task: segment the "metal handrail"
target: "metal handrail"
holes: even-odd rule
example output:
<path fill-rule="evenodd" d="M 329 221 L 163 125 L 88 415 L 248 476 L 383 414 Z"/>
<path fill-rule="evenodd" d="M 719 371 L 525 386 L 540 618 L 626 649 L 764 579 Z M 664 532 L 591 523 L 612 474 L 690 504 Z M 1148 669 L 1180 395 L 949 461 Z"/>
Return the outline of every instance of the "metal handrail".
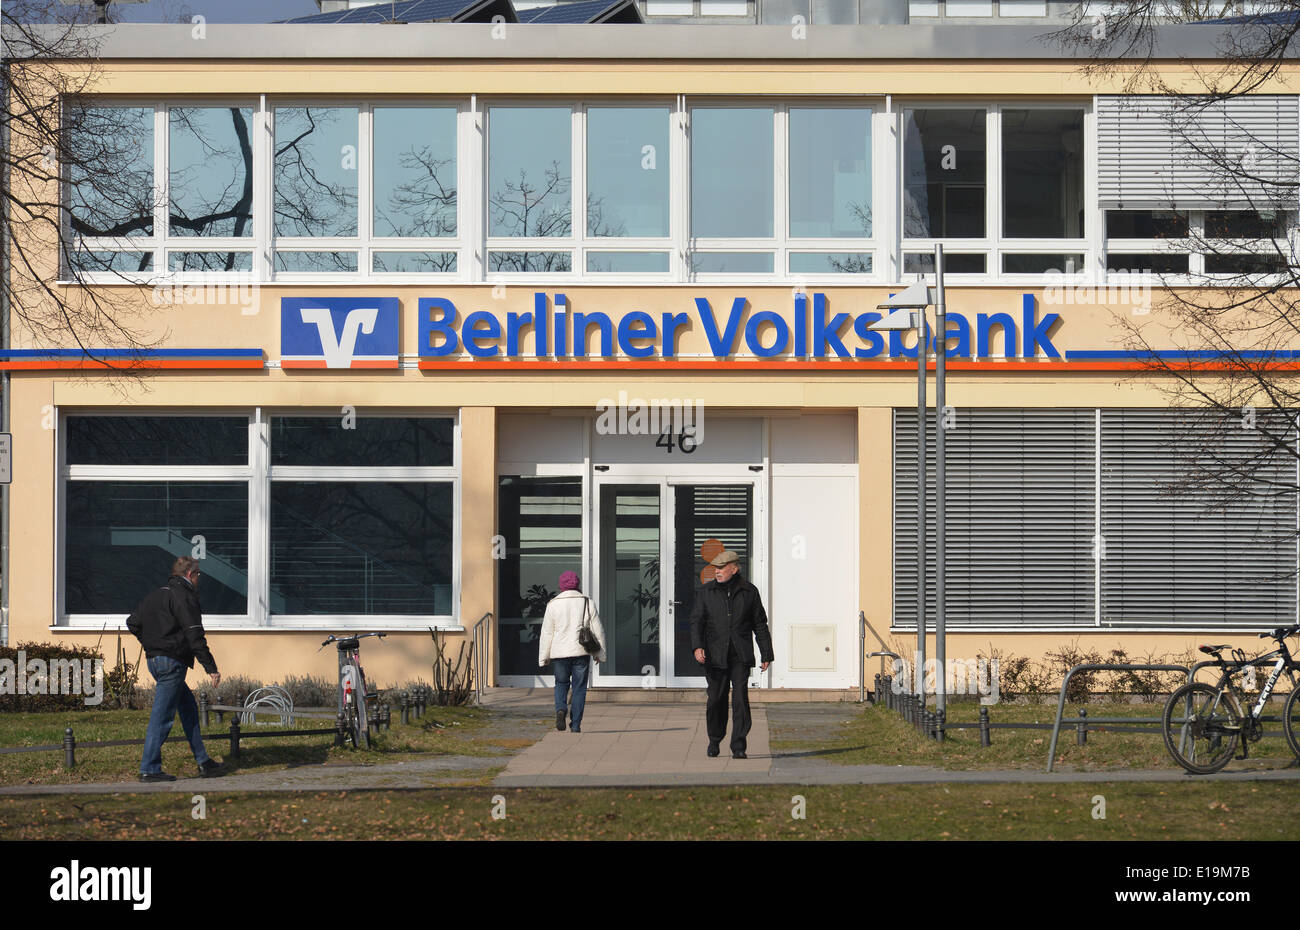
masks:
<path fill-rule="evenodd" d="M 895 653 L 888 651 L 887 645 L 866 619 L 864 610 L 859 610 L 859 625 L 860 654 L 859 671 L 860 690 L 859 703 L 865 703 L 865 663 L 867 658 L 888 655 L 895 658 L 899 658 Z M 867 654 L 865 648 L 866 632 L 869 628 L 885 652 L 874 652 Z M 882 676 L 884 671 L 883 662 L 882 663 Z"/>
<path fill-rule="evenodd" d="M 474 656 L 473 665 L 474 685 L 477 703 L 481 704 L 487 670 L 487 650 L 489 631 L 484 622 L 495 616 L 492 611 L 488 611 L 473 625 L 471 633 Z"/>
<path fill-rule="evenodd" d="M 1057 745 L 1069 681 L 1077 671 L 1137 671 L 1141 670 L 1156 671 L 1181 671 L 1190 678 L 1191 671 L 1187 666 L 1160 664 L 1086 663 L 1073 666 L 1066 674 L 1061 686 L 1057 710 L 1050 743 L 1046 770 L 1049 774 L 1053 771 L 1055 751 Z"/>

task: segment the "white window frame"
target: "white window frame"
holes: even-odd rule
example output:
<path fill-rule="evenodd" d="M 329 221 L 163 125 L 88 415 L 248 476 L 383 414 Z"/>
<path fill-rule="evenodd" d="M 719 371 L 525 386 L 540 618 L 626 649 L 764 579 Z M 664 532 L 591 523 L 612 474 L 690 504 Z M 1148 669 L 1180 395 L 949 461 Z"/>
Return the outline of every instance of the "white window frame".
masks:
<path fill-rule="evenodd" d="M 337 416 L 335 408 L 209 408 L 196 409 L 140 408 L 56 409 L 56 467 L 55 476 L 54 576 L 55 621 L 50 629 L 125 630 L 125 618 L 119 614 L 66 614 L 66 493 L 68 481 L 177 481 L 246 482 L 248 489 L 248 611 L 244 614 L 205 614 L 204 626 L 211 630 L 259 631 L 264 630 L 371 631 L 460 630 L 462 491 L 462 448 L 459 409 L 438 408 L 364 408 L 358 417 L 442 418 L 452 420 L 453 465 L 424 467 L 272 466 L 269 460 L 270 420 L 274 417 Z M 312 481 L 449 483 L 452 493 L 451 614 L 443 615 L 272 615 L 270 611 L 270 484 L 274 481 Z M 242 466 L 67 465 L 66 451 L 66 417 L 105 416 L 174 417 L 192 420 L 208 417 L 247 417 L 250 459 Z"/>
<path fill-rule="evenodd" d="M 452 420 L 453 462 L 451 466 L 276 466 L 269 463 L 271 420 L 280 417 L 329 417 L 338 415 L 336 408 L 263 408 L 261 414 L 261 447 L 269 451 L 263 475 L 258 478 L 264 485 L 263 534 L 265 575 L 262 626 L 273 629 L 375 631 L 382 630 L 424 630 L 431 626 L 442 631 L 463 629 L 460 620 L 461 564 L 461 462 L 462 448 L 459 410 L 442 408 L 365 408 L 357 412 L 358 418 L 436 418 Z M 438 484 L 450 484 L 452 491 L 452 516 L 451 615 L 413 614 L 366 615 L 362 614 L 271 614 L 269 605 L 271 528 L 270 519 L 270 485 L 276 481 L 293 483 L 311 481 Z"/>
<path fill-rule="evenodd" d="M 1153 212 L 1147 208 L 1132 211 L 1107 208 L 1098 210 L 1103 228 L 1102 269 L 1106 269 L 1109 254 L 1168 254 L 1189 257 L 1187 274 L 1152 272 L 1137 274 L 1106 270 L 1107 277 L 1130 278 L 1150 286 L 1158 287 L 1164 284 L 1187 286 L 1201 285 L 1229 287 L 1273 281 L 1280 285 L 1287 280 L 1287 275 L 1265 276 L 1207 272 L 1205 260 L 1208 254 L 1276 255 L 1269 243 L 1282 241 L 1292 256 L 1300 254 L 1300 213 L 1293 209 L 1281 210 L 1286 214 L 1281 235 L 1275 238 L 1249 239 L 1205 238 L 1205 214 L 1213 212 L 1261 212 L 1244 209 L 1225 208 L 1216 210 L 1194 209 L 1169 210 L 1189 214 L 1187 238 L 1151 239 L 1104 237 L 1105 213 L 1110 212 Z M 1216 248 L 1217 253 L 1206 253 L 1194 247 L 1200 244 L 1208 244 Z"/>
<path fill-rule="evenodd" d="M 688 233 L 684 243 L 684 280 L 695 283 L 781 283 L 793 281 L 802 285 L 825 286 L 883 282 L 886 278 L 883 267 L 889 263 L 883 252 L 882 220 L 876 205 L 887 202 L 881 195 L 881 178 L 885 163 L 879 143 L 878 118 L 883 109 L 883 98 L 874 95 L 850 100 L 839 98 L 725 98 L 693 97 L 686 101 L 689 128 L 693 126 L 695 109 L 752 109 L 770 106 L 773 111 L 773 174 L 774 234 L 771 238 L 697 237 L 690 225 L 693 208 L 689 189 L 695 178 L 687 179 L 683 221 Z M 863 111 L 867 115 L 871 153 L 872 236 L 863 238 L 795 237 L 790 234 L 790 158 L 789 115 L 791 109 L 846 109 Z M 825 252 L 870 254 L 872 270 L 869 274 L 790 272 L 790 255 Z M 773 255 L 773 272 L 715 273 L 691 271 L 696 252 L 705 253 L 719 252 L 769 254 Z M 685 164 L 680 167 L 689 175 L 692 155 L 688 128 Z"/>
<path fill-rule="evenodd" d="M 268 100 L 264 118 L 269 150 L 266 162 L 265 200 L 268 265 L 266 280 L 282 283 L 372 282 L 395 283 L 430 281 L 468 281 L 464 192 L 467 169 L 463 147 L 465 102 L 463 98 L 418 97 L 404 98 L 389 96 L 368 97 L 310 98 L 285 96 Z M 373 111 L 378 108 L 398 106 L 455 109 L 457 168 L 457 237 L 451 238 L 373 236 Z M 358 214 L 357 235 L 350 237 L 275 236 L 273 223 L 275 134 L 275 112 L 277 108 L 354 108 L 358 109 L 357 138 L 357 206 Z M 374 272 L 372 253 L 393 251 L 426 252 L 453 252 L 457 254 L 457 272 Z M 356 272 L 281 271 L 276 268 L 275 255 L 279 252 L 351 252 L 357 255 Z"/>
<path fill-rule="evenodd" d="M 253 460 L 258 444 L 255 417 L 247 408 L 204 408 L 200 410 L 177 410 L 173 408 L 134 408 L 56 409 L 54 415 L 57 426 L 56 443 L 54 553 L 54 622 L 50 629 L 126 630 L 125 619 L 120 613 L 100 614 L 67 614 L 66 609 L 66 549 L 68 512 L 66 494 L 69 481 L 202 481 L 228 483 L 244 482 L 248 490 L 248 611 L 244 614 L 205 614 L 204 623 L 207 629 L 246 629 L 253 623 L 255 598 L 263 569 L 254 550 L 254 519 L 258 512 L 257 485 Z M 66 419 L 70 417 L 175 417 L 192 421 L 208 417 L 245 417 L 248 422 L 249 460 L 243 465 L 201 466 L 187 465 L 68 465 Z M 157 569 L 160 581 L 167 566 L 160 564 Z M 142 598 L 148 592 L 140 591 L 137 595 Z"/>
<path fill-rule="evenodd" d="M 74 233 L 71 227 L 70 183 L 65 165 L 59 171 L 61 212 L 60 233 L 70 255 L 80 252 L 110 252 L 128 254 L 152 253 L 153 271 L 76 270 L 69 266 L 61 248 L 58 258 L 60 282 L 91 285 L 131 283 L 147 284 L 156 282 L 166 274 L 163 234 L 168 215 L 167 180 L 163 156 L 166 145 L 167 123 L 162 101 L 152 97 L 144 99 L 114 95 L 77 97 L 78 105 L 90 109 L 128 108 L 135 109 L 151 109 L 153 114 L 153 234 L 149 236 L 117 237 L 84 237 Z"/>
<path fill-rule="evenodd" d="M 1101 218 L 1096 206 L 1095 118 L 1092 99 L 1068 97 L 1050 101 L 1013 99 L 976 103 L 965 100 L 894 99 L 897 112 L 896 167 L 891 181 L 895 184 L 892 203 L 898 221 L 896 246 L 900 273 L 905 277 L 904 262 L 906 254 L 933 254 L 936 243 L 943 243 L 945 256 L 980 253 L 986 256 L 984 274 L 945 272 L 945 280 L 957 285 L 993 282 L 1022 286 L 1041 286 L 1055 277 L 1048 273 L 1031 274 L 1003 273 L 1002 256 L 1018 254 L 1082 254 L 1083 264 L 1068 276 L 1062 268 L 1060 279 L 1079 282 L 1096 279 L 1100 262 L 1094 243 Z M 905 172 L 905 140 L 903 114 L 908 109 L 931 110 L 953 109 L 985 111 L 986 116 L 985 237 L 976 239 L 906 238 L 904 226 Z M 1002 235 L 1005 224 L 1002 176 L 1003 152 L 1003 110 L 1081 110 L 1083 115 L 1083 236 L 1075 238 L 1009 238 Z"/>

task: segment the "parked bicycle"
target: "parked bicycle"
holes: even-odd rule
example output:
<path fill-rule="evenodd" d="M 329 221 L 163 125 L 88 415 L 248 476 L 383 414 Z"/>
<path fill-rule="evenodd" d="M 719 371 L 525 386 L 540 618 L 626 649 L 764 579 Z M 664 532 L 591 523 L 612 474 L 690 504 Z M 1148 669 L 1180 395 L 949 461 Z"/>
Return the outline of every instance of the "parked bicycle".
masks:
<path fill-rule="evenodd" d="M 1287 674 L 1292 686 L 1282 712 L 1283 732 L 1291 750 L 1300 760 L 1300 694 L 1294 673 L 1300 666 L 1288 650 L 1285 638 L 1300 632 L 1300 625 L 1260 634 L 1260 638 L 1272 637 L 1279 644 L 1277 649 L 1252 659 L 1242 650 L 1226 645 L 1201 645 L 1200 651 L 1213 657 L 1221 673 L 1217 683 L 1191 682 L 1175 690 L 1166 703 L 1163 716 L 1163 736 L 1170 755 L 1191 774 L 1209 774 L 1219 771 L 1229 762 L 1240 740 L 1243 753 L 1237 759 L 1247 759 L 1249 743 L 1257 741 L 1263 736 L 1263 710 L 1283 673 Z M 1253 706 L 1238 682 L 1243 670 L 1269 660 L 1276 660 Z M 1231 660 L 1220 654 L 1231 649 Z M 1250 706 L 1249 714 L 1243 715 L 1242 706 Z"/>
<path fill-rule="evenodd" d="M 369 691 L 359 657 L 359 639 L 368 636 L 386 637 L 385 633 L 348 634 L 341 638 L 333 634 L 321 644 L 319 651 L 331 643 L 337 643 L 339 677 L 338 682 L 338 711 L 342 716 L 355 748 L 369 749 L 369 721 L 373 715 L 372 711 L 377 695 Z"/>

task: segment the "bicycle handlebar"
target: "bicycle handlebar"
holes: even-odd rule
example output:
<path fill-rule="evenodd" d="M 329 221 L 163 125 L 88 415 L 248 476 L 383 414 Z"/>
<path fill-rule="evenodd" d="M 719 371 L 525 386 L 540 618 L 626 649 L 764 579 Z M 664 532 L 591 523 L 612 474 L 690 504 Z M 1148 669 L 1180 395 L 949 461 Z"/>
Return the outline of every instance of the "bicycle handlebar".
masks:
<path fill-rule="evenodd" d="M 331 643 L 341 641 L 341 639 L 358 639 L 370 636 L 375 636 L 381 638 L 385 637 L 389 634 L 382 632 L 368 632 L 360 634 L 346 634 L 342 638 L 333 633 L 324 641 L 319 645 L 318 652 Z"/>
<path fill-rule="evenodd" d="M 1280 642 L 1287 637 L 1295 634 L 1300 631 L 1300 625 L 1294 625 L 1296 626 L 1277 628 L 1271 632 L 1259 633 L 1258 638 L 1264 639 L 1270 637 Z"/>

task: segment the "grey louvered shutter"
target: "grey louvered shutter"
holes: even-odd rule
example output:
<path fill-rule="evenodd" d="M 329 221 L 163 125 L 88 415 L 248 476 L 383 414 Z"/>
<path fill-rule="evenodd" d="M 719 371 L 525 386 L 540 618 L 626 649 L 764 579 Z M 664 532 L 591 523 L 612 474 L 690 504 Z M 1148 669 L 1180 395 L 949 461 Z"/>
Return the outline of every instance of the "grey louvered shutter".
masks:
<path fill-rule="evenodd" d="M 1098 195 L 1101 206 L 1137 209 L 1184 208 L 1295 208 L 1300 160 L 1300 122 L 1295 95 L 1255 95 L 1210 102 L 1202 98 L 1103 95 L 1096 98 L 1098 145 Z"/>
<path fill-rule="evenodd" d="M 1260 431 L 1243 430 L 1240 419 L 1214 422 L 1201 413 L 1163 409 L 1112 409 L 1102 413 L 1102 524 L 1105 543 L 1102 565 L 1102 623 L 1166 626 L 1251 625 L 1294 623 L 1297 609 L 1296 548 L 1296 459 L 1292 454 L 1275 452 Z M 1227 482 L 1224 469 L 1244 471 L 1252 480 Z M 1194 470 L 1193 462 L 1211 463 L 1216 459 L 1224 465 L 1209 464 L 1210 472 Z"/>
<path fill-rule="evenodd" d="M 964 409 L 957 411 L 957 427 L 946 434 L 946 623 L 949 628 L 968 626 L 1095 626 L 1095 411 L 1091 409 Z M 894 623 L 916 626 L 916 411 L 898 408 L 894 417 Z M 934 431 L 932 418 L 927 427 L 928 483 L 926 567 L 929 629 L 933 629 L 935 562 Z"/>

